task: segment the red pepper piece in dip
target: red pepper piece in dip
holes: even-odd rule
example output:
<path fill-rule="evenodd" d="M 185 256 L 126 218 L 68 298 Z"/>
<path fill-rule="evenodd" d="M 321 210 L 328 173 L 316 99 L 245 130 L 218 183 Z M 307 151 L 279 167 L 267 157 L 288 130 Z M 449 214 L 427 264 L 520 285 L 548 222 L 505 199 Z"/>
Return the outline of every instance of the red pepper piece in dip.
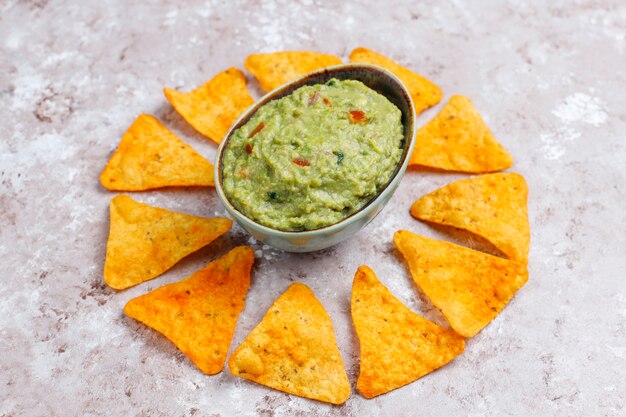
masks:
<path fill-rule="evenodd" d="M 248 136 L 248 138 L 252 138 L 253 137 L 258 133 L 265 128 L 265 124 L 266 123 L 262 122 L 257 125 L 257 126 Z"/>
<path fill-rule="evenodd" d="M 302 158 L 298 157 L 297 157 L 292 160 L 292 162 L 295 164 L 302 167 L 310 166 L 310 162 Z"/>
<path fill-rule="evenodd" d="M 349 119 L 351 123 L 362 123 L 367 121 L 367 118 L 364 112 L 359 110 L 351 110 L 353 111 L 349 111 Z"/>

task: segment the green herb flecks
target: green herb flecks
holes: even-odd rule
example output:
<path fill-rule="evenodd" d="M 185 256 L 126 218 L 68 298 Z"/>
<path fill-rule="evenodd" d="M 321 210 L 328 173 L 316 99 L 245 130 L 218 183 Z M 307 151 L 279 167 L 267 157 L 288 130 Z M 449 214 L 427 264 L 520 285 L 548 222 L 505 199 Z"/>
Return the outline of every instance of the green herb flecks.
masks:
<path fill-rule="evenodd" d="M 340 165 L 341 165 L 344 159 L 344 154 L 342 150 L 339 150 L 337 154 L 337 164 Z"/>

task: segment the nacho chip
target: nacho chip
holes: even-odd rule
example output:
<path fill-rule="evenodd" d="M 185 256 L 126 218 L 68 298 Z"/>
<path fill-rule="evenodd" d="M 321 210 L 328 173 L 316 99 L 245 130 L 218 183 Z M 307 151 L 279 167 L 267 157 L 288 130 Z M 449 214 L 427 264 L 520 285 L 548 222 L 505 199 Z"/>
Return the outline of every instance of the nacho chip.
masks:
<path fill-rule="evenodd" d="M 188 93 L 182 93 L 176 90 L 165 88 L 164 93 L 167 99 L 181 116 L 196 130 L 216 143 L 220 143 L 232 124 L 254 101 L 247 90 L 244 73 L 233 67 L 218 74 L 208 82 Z"/>
<path fill-rule="evenodd" d="M 510 259 L 527 263 L 530 241 L 530 230 L 528 221 L 527 204 L 528 191 L 525 180 L 521 175 L 512 173 L 500 173 L 479 176 L 454 182 L 420 198 L 411 206 L 411 214 L 418 219 L 463 229 L 485 238 Z"/>
<path fill-rule="evenodd" d="M 365 398 L 370 398 L 386 393 L 416 380 L 449 362 L 464 351 L 464 339 L 454 332 L 443 328 L 413 312 L 398 300 L 377 278 L 372 270 L 366 266 L 360 266 L 353 280 L 351 307 L 352 316 L 360 345 L 360 371 L 357 383 L 357 388 Z"/>
<path fill-rule="evenodd" d="M 104 280 L 111 288 L 124 289 L 156 277 L 169 269 L 181 259 L 207 245 L 230 229 L 232 221 L 225 218 L 203 218 L 175 212 L 137 202 L 126 195 L 119 195 L 112 199 L 110 206 L 110 228 L 104 270 Z"/>
<path fill-rule="evenodd" d="M 443 108 L 439 114 L 417 131 L 415 147 L 409 165 L 417 165 L 452 171 L 476 173 L 499 171 L 510 167 L 513 162 L 512 158 L 502 145 L 497 141 L 470 100 L 464 96 L 454 95 Z"/>
<path fill-rule="evenodd" d="M 250 248 L 243 246 L 234 249 L 222 257 L 210 263 L 184 280 L 164 286 L 129 301 L 123 310 L 126 314 L 161 333 L 170 340 L 203 372 L 210 375 L 218 373 L 223 369 L 238 317 L 243 309 L 250 282 L 250 272 L 254 259 L 254 253 Z"/>
<path fill-rule="evenodd" d="M 325 309 L 306 285 L 295 283 L 275 301 L 261 321 L 234 352 L 229 359 L 228 364 L 232 374 L 284 392 L 334 404 L 340 404 L 346 401 L 350 394 L 350 386 L 336 342 L 332 322 Z"/>
<path fill-rule="evenodd" d="M 380 66 L 390 71 L 394 74 L 405 84 L 411 95 L 414 103 L 415 111 L 418 115 L 425 110 L 435 105 L 441 101 L 443 94 L 440 88 L 427 79 L 416 73 L 398 64 L 394 61 L 374 51 L 364 48 L 356 48 L 351 52 L 350 59 L 350 63 L 367 63 Z"/>
<path fill-rule="evenodd" d="M 456 332 L 465 337 L 472 337 L 496 317 L 518 290 L 526 283 L 528 276 L 525 264 L 500 258 L 450 243 L 431 239 L 416 235 L 407 231 L 401 230 L 394 234 L 394 243 L 405 259 L 415 282 L 443 314 Z"/>
<path fill-rule="evenodd" d="M 153 116 L 142 114 L 133 123 L 124 135 L 119 145 L 100 176 L 100 182 L 106 189 L 120 191 L 136 191 L 171 186 L 214 186 L 213 165 L 164 126 Z"/>
<path fill-rule="evenodd" d="M 245 68 L 256 77 L 264 91 L 270 91 L 281 85 L 293 80 L 308 73 L 321 68 L 337 65 L 342 63 L 339 57 L 332 55 L 314 52 L 296 51 L 255 54 L 248 56 L 245 62 Z"/>

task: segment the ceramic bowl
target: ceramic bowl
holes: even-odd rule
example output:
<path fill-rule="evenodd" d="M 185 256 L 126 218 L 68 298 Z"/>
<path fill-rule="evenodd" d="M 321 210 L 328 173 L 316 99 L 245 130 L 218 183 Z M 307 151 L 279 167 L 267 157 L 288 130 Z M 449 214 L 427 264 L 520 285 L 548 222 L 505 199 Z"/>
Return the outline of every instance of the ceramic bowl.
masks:
<path fill-rule="evenodd" d="M 215 183 L 218 196 L 229 214 L 254 238 L 268 245 L 290 252 L 310 252 L 326 248 L 336 244 L 356 233 L 370 222 L 382 209 L 395 191 L 407 167 L 413 149 L 416 131 L 414 106 L 410 94 L 402 82 L 390 72 L 380 67 L 366 64 L 343 64 L 316 71 L 283 85 L 268 93 L 246 110 L 232 126 L 219 146 L 215 167 Z M 357 80 L 386 97 L 401 110 L 404 129 L 403 153 L 389 182 L 362 208 L 348 217 L 332 225 L 308 231 L 282 231 L 265 226 L 248 217 L 236 209 L 226 196 L 222 187 L 223 154 L 234 131 L 246 123 L 260 107 L 269 102 L 288 95 L 301 86 L 325 83 L 332 78 Z"/>

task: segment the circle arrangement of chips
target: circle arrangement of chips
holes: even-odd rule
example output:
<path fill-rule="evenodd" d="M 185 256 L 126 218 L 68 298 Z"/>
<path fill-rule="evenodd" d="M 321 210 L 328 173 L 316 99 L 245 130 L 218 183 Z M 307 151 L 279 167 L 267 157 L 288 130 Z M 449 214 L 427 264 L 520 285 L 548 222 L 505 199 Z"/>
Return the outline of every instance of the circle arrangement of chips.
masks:
<path fill-rule="evenodd" d="M 454 95 L 438 114 L 418 131 L 410 165 L 480 175 L 451 183 L 416 200 L 410 209 L 411 216 L 426 222 L 463 229 L 489 242 L 504 255 L 500 257 L 447 242 L 431 239 L 403 230 L 396 231 L 392 241 L 405 260 L 415 283 L 447 319 L 452 330 L 445 329 L 410 310 L 380 282 L 371 268 L 361 265 L 354 277 L 351 301 L 352 320 L 360 343 L 360 368 L 356 389 L 368 399 L 411 383 L 454 359 L 464 351 L 465 339 L 473 337 L 496 317 L 528 279 L 527 267 L 530 235 L 527 208 L 528 191 L 524 177 L 515 173 L 492 173 L 509 168 L 514 160 L 495 138 L 468 97 Z M 305 284 L 294 283 L 272 304 L 265 316 L 228 358 L 230 373 L 287 393 L 334 404 L 345 403 L 351 393 L 348 377 L 337 345 L 331 318 L 313 293 Z M 248 246 L 237 247 L 181 281 L 161 287 L 129 301 L 123 312 L 168 337 L 204 374 L 217 374 L 224 368 L 236 325 L 247 296 L 254 253 Z M 184 257 L 210 244 L 233 226 L 227 218 L 203 218 L 149 206 L 122 194 L 112 199 L 110 206 L 111 221 L 104 270 L 104 282 L 116 289 L 128 288 L 159 276 Z M 101 185 L 112 191 L 137 191 L 173 186 L 214 186 L 213 165 L 152 116 L 143 114 L 130 126 L 100 177 Z M 229 68 L 188 94 L 166 88 L 163 93 L 179 114 L 201 134 L 218 144 L 239 115 L 254 102 L 246 87 L 245 75 L 238 68 Z M 314 52 L 280 52 L 248 56 L 244 67 L 257 78 L 261 87 L 267 91 L 317 69 L 342 63 L 340 57 Z M 397 75 L 410 90 L 417 114 L 441 102 L 443 93 L 434 83 L 374 51 L 359 47 L 350 54 L 350 61 L 380 65 Z"/>

